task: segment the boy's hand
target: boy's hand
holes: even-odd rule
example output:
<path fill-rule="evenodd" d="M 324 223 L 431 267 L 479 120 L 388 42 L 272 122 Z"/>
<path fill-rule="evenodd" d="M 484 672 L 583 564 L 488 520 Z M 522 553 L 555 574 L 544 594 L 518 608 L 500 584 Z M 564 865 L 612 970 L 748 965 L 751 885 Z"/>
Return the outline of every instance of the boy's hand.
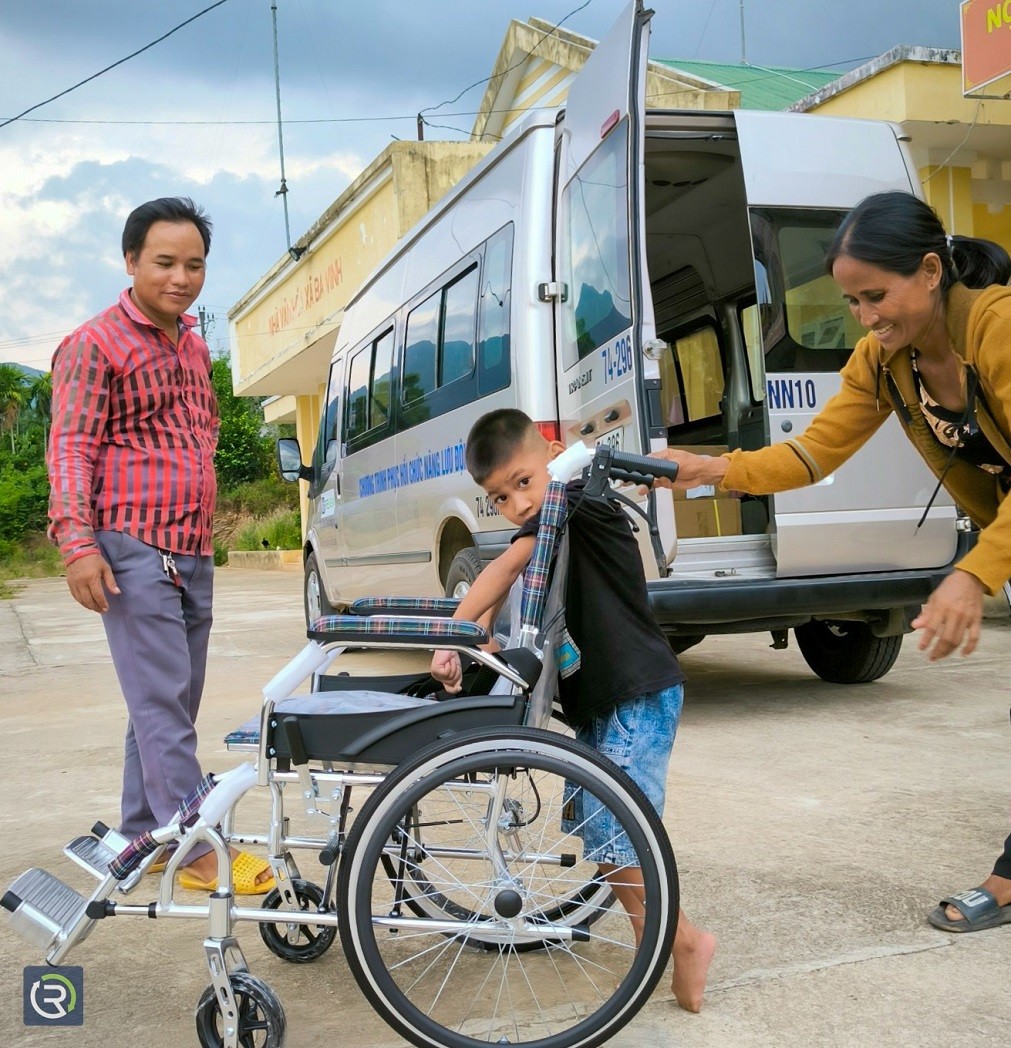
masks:
<path fill-rule="evenodd" d="M 460 691 L 462 682 L 462 667 L 458 652 L 443 650 L 437 650 L 433 655 L 430 672 L 435 679 L 441 682 L 448 693 L 454 694 Z"/>

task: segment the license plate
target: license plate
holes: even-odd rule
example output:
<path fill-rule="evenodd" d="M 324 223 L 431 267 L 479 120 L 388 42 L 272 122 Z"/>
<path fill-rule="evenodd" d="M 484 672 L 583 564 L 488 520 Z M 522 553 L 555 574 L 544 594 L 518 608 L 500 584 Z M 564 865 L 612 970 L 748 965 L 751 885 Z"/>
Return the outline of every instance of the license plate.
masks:
<path fill-rule="evenodd" d="M 622 427 L 610 431 L 599 436 L 596 442 L 598 444 L 606 444 L 616 451 L 621 451 L 623 448 L 623 437 L 624 429 Z"/>

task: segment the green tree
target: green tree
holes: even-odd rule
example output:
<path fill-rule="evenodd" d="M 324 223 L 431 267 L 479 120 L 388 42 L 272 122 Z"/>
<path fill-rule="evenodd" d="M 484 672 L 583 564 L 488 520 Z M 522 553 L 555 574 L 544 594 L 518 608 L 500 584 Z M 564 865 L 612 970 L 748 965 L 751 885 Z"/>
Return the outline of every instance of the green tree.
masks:
<path fill-rule="evenodd" d="M 212 379 L 218 402 L 221 424 L 215 462 L 220 487 L 226 488 L 261 479 L 271 474 L 274 460 L 273 439 L 265 427 L 260 398 L 236 397 L 233 388 L 230 361 L 222 356 L 212 362 Z"/>
<path fill-rule="evenodd" d="M 10 434 L 11 451 L 14 452 L 14 442 L 21 413 L 27 402 L 28 385 L 25 374 L 17 367 L 12 364 L 0 364 L 0 431 Z"/>
<path fill-rule="evenodd" d="M 34 415 L 43 425 L 46 430 L 51 422 L 53 393 L 52 372 L 47 372 L 36 377 L 28 386 L 27 401 Z"/>

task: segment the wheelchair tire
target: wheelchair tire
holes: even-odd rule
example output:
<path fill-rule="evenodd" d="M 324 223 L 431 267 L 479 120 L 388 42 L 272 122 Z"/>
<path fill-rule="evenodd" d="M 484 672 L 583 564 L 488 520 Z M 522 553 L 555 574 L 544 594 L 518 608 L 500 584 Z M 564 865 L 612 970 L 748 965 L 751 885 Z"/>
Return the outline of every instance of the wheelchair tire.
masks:
<path fill-rule="evenodd" d="M 467 732 L 442 741 L 396 768 L 369 798 L 356 819 L 347 842 L 337 887 L 341 940 L 352 974 L 375 1009 L 393 1029 L 420 1048 L 468 1048 L 500 1042 L 537 1048 L 593 1048 L 623 1028 L 647 1000 L 667 965 L 676 924 L 679 898 L 676 865 L 663 825 L 642 793 L 615 765 L 576 741 L 534 728 Z M 571 924 L 564 915 L 575 894 L 597 876 L 596 863 L 582 857 L 582 842 L 559 823 L 572 804 L 574 792 L 592 793 L 629 837 L 642 876 L 644 913 L 638 949 L 630 920 L 621 906 L 597 906 L 593 919 Z M 423 883 L 434 890 L 418 908 L 405 898 Z M 421 866 L 423 878 L 406 872 Z"/>
<path fill-rule="evenodd" d="M 237 1041 L 244 1048 L 281 1048 L 285 1040 L 286 1022 L 283 1007 L 271 988 L 263 981 L 247 972 L 237 971 L 230 976 L 231 987 L 237 1003 Z M 201 1048 L 223 1048 L 225 1041 L 223 1015 L 214 987 L 209 985 L 202 996 L 195 1013 L 197 1035 Z"/>
<path fill-rule="evenodd" d="M 277 915 L 273 920 L 261 922 L 259 928 L 261 936 L 268 949 L 277 956 L 292 963 L 307 963 L 317 959 L 329 950 L 336 937 L 337 927 L 332 925 L 315 925 L 310 922 L 296 923 L 296 913 L 281 909 L 282 898 L 279 889 L 275 888 L 264 899 L 261 909 L 277 911 Z M 308 915 L 319 910 L 324 900 L 323 890 L 314 883 L 299 879 L 292 879 L 291 886 L 302 912 Z M 297 940 L 293 942 L 289 937 L 289 925 L 295 925 Z"/>

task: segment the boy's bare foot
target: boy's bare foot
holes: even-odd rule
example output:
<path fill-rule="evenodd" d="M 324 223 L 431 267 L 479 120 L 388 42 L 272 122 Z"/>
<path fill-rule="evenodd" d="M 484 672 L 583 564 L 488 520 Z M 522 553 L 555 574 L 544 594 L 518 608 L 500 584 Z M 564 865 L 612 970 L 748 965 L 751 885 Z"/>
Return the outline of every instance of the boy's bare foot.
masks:
<path fill-rule="evenodd" d="M 683 919 L 678 926 L 673 948 L 674 971 L 671 986 L 672 991 L 680 1007 L 690 1012 L 698 1013 L 702 1006 L 708 971 L 717 947 L 715 936 L 692 925 Z"/>

